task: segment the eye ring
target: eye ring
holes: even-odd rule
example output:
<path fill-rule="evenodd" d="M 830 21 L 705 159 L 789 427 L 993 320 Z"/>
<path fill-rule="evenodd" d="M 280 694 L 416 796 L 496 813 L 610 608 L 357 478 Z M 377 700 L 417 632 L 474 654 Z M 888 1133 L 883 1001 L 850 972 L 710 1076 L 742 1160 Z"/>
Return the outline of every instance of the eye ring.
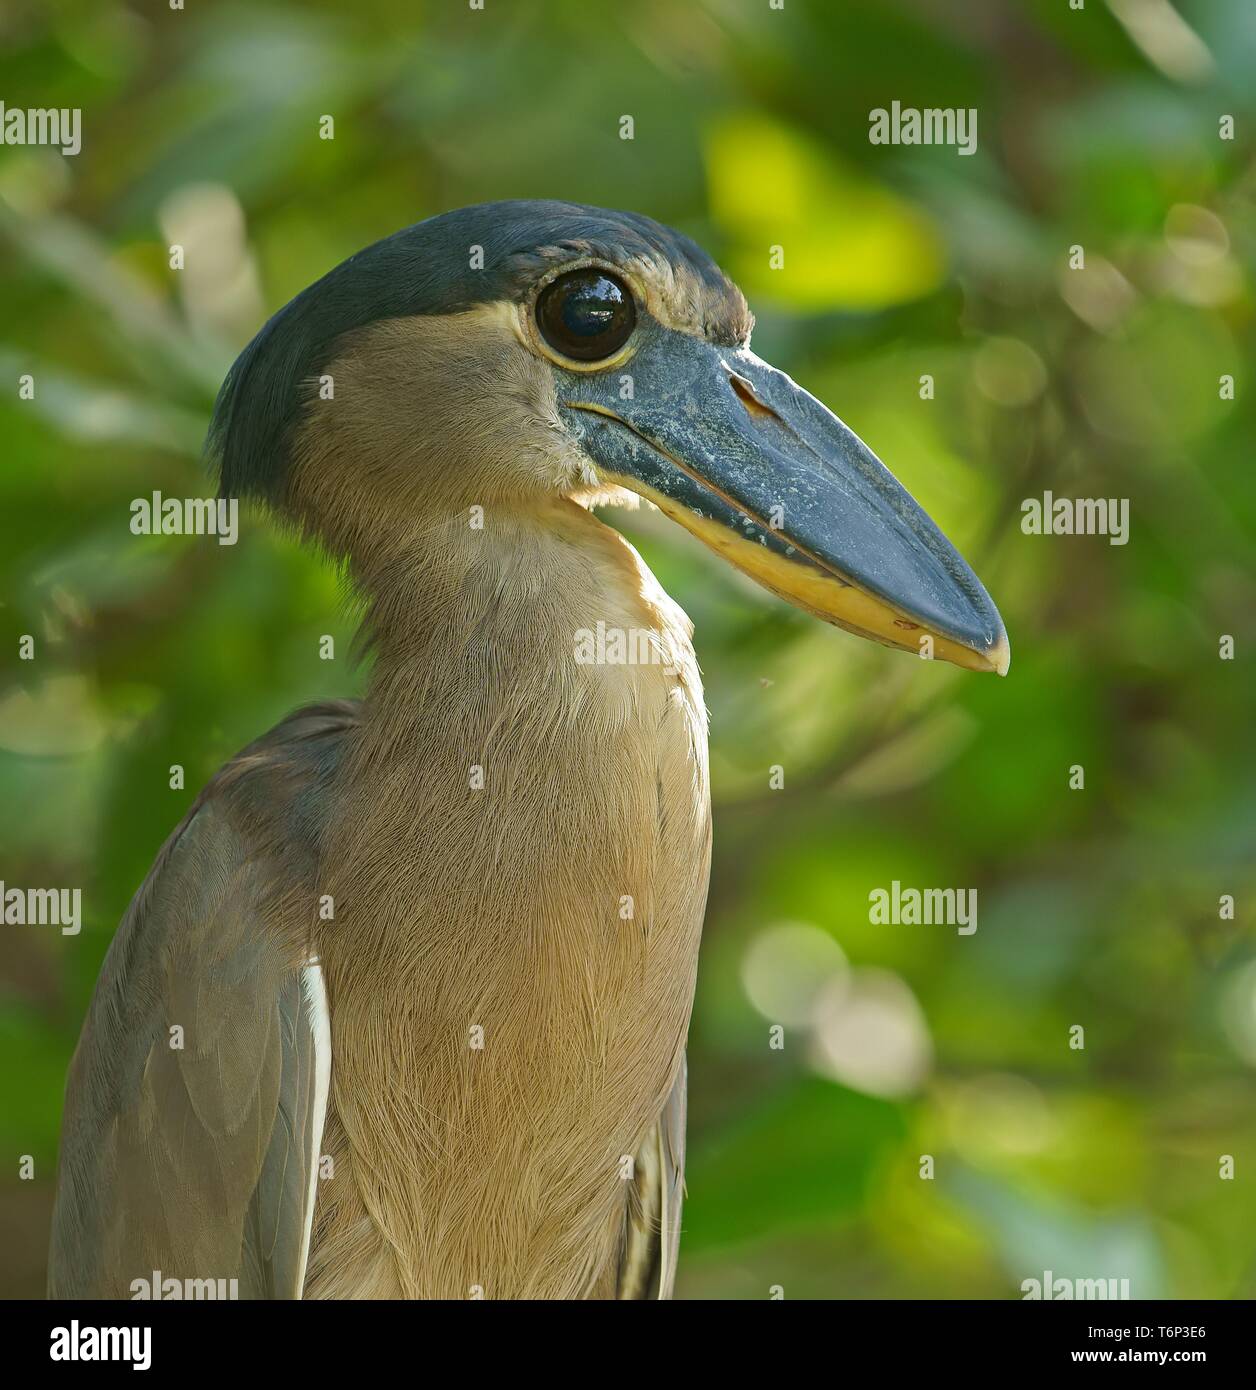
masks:
<path fill-rule="evenodd" d="M 538 333 L 548 348 L 562 358 L 585 366 L 613 359 L 629 340 L 636 326 L 637 310 L 632 292 L 619 276 L 601 266 L 589 265 L 561 273 L 544 286 L 537 298 L 534 313 Z"/>

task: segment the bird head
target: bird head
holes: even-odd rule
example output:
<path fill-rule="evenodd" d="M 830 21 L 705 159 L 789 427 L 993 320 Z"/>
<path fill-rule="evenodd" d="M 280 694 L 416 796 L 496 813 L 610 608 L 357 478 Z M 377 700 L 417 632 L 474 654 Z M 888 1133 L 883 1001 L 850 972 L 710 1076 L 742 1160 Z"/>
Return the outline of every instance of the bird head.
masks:
<path fill-rule="evenodd" d="M 1007 672 L 1009 648 L 1002 620 L 980 581 L 923 510 L 868 447 L 819 400 L 750 350 L 751 315 L 741 292 L 694 242 L 641 215 L 554 202 L 502 202 L 461 209 L 399 232 L 348 259 L 278 312 L 240 356 L 220 392 L 210 438 L 224 495 L 257 494 L 335 550 L 353 554 L 408 516 L 475 506 L 520 507 L 563 496 L 587 503 L 609 500 L 621 489 L 644 497 L 733 565 L 785 600 L 852 633 L 919 654 L 926 638 L 935 657 L 972 669 Z"/>

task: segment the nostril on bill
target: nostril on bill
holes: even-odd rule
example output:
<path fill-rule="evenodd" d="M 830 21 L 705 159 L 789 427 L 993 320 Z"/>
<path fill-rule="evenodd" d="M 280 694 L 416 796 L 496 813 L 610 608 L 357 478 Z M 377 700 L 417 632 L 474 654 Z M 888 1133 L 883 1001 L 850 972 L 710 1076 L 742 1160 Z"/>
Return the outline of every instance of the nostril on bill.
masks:
<path fill-rule="evenodd" d="M 733 390 L 753 420 L 771 419 L 780 422 L 780 416 L 757 398 L 749 381 L 730 370 L 728 376 Z"/>

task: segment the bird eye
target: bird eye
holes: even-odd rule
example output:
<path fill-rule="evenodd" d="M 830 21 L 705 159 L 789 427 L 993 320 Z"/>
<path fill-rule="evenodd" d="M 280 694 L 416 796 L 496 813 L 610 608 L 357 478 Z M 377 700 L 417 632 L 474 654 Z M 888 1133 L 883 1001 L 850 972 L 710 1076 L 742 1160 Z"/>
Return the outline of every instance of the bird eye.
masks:
<path fill-rule="evenodd" d="M 600 269 L 589 267 L 568 272 L 555 278 L 541 293 L 536 304 L 537 323 L 544 340 L 557 352 L 575 361 L 590 362 L 610 357 L 624 345 L 635 327 L 636 311 L 632 295 L 624 284 L 614 276 Z"/>

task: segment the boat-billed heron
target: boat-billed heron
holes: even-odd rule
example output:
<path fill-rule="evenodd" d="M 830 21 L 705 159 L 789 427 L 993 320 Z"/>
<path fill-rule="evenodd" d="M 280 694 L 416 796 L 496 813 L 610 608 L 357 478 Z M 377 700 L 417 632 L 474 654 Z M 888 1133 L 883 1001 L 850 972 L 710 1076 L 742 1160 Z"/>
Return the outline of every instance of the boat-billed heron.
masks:
<path fill-rule="evenodd" d="M 694 242 L 643 216 L 551 201 L 479 205 L 423 221 L 352 256 L 277 312 L 237 359 L 220 393 L 209 437 L 223 495 L 253 497 L 344 565 L 362 605 L 373 662 L 365 699 L 305 707 L 241 752 L 206 786 L 161 851 L 114 937 L 70 1071 L 51 1252 L 53 1296 L 129 1296 L 136 1279 L 237 1280 L 240 1297 L 668 1297 L 674 1283 L 684 1182 L 685 1052 L 708 879 L 710 842 L 706 715 L 689 623 L 631 546 L 592 509 L 639 494 L 787 602 L 865 638 L 981 671 L 1005 671 L 1009 650 L 998 612 L 973 572 L 868 447 L 825 406 L 750 350 L 751 315 L 741 293 Z M 584 645 L 587 633 L 647 635 Z"/>

